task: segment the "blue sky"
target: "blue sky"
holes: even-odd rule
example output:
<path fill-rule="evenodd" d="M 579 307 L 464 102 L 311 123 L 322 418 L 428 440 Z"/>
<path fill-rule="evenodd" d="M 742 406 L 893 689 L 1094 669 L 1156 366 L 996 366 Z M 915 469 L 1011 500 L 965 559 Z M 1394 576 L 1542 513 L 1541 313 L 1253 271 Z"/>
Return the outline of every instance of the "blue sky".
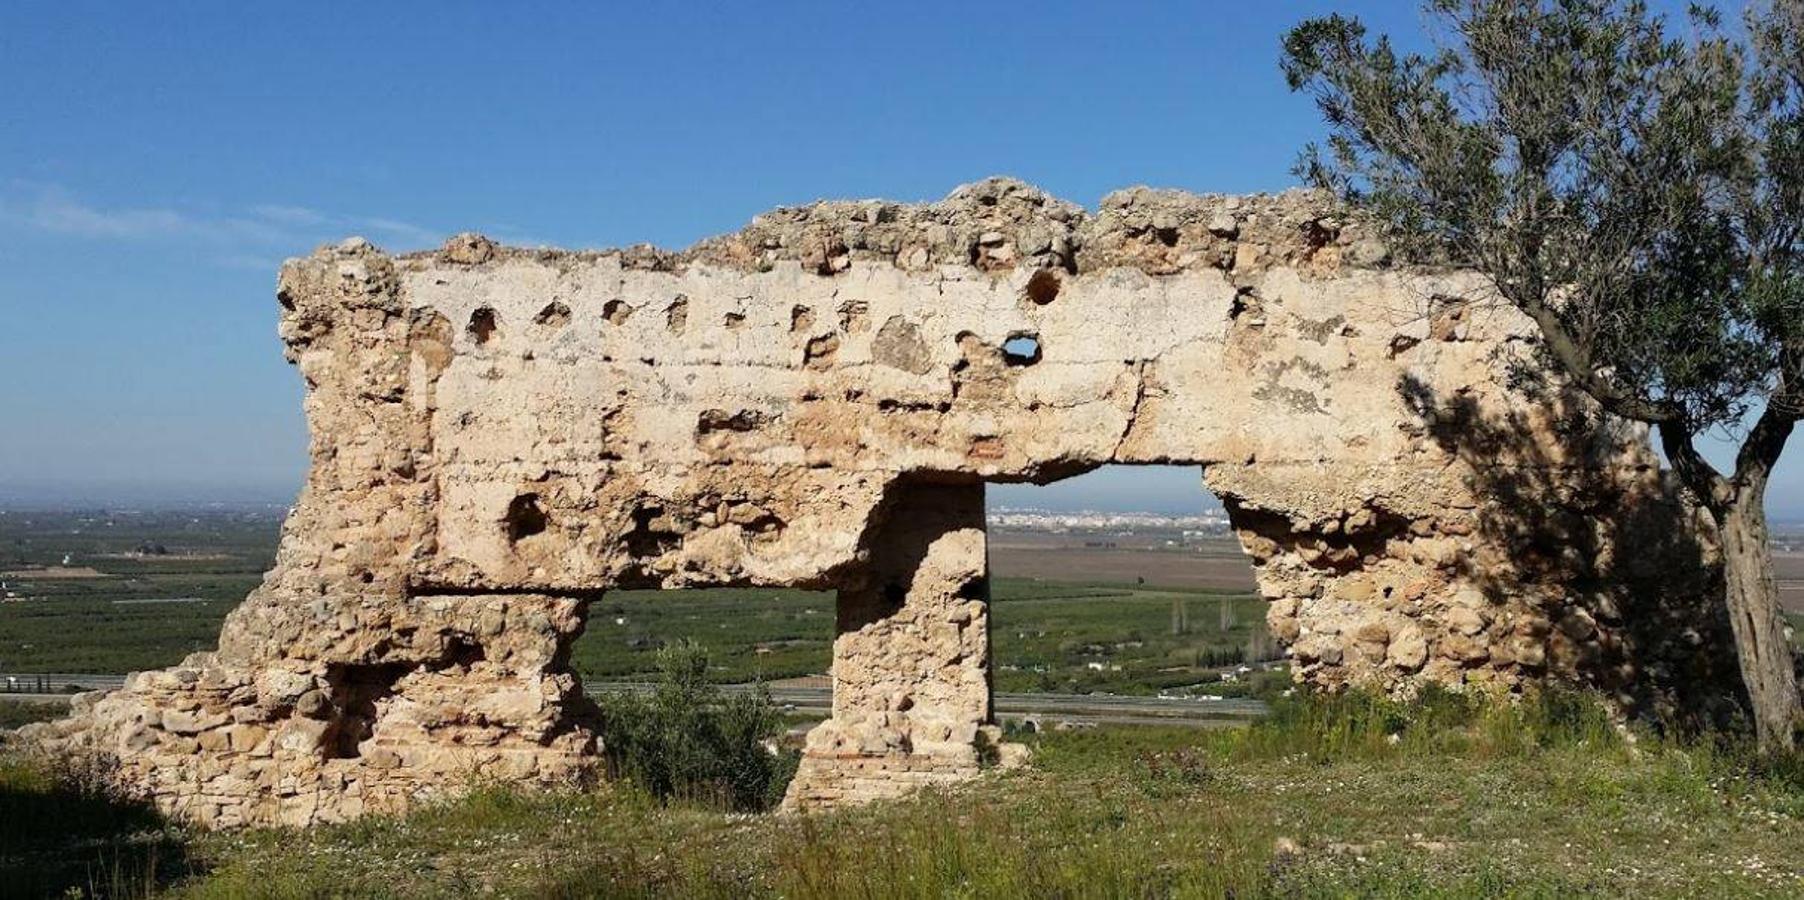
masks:
<path fill-rule="evenodd" d="M 1319 131 L 1311 107 L 1286 91 L 1276 68 L 1278 36 L 1301 17 L 1334 9 L 1356 12 L 1381 30 L 1416 35 L 1422 22 L 1411 3 L 1044 3 L 993 8 L 960 3 L 899 3 L 865 15 L 857 5 L 768 2 L 752 4 L 171 4 L 9 3 L 0 16 L 0 499 L 266 498 L 293 494 L 306 462 L 298 378 L 280 359 L 272 285 L 279 260 L 353 233 L 396 251 L 433 245 L 452 232 L 471 228 L 514 242 L 580 247 L 649 241 L 673 247 L 738 227 L 760 210 L 825 197 L 939 198 L 956 185 L 996 173 L 1018 176 L 1089 207 L 1111 189 L 1142 183 L 1218 192 L 1283 189 L 1296 148 Z M 1045 495 L 997 491 L 1006 502 L 1187 506 L 1203 497 L 1191 471 L 1107 471 Z M 1775 491 L 1775 506 L 1804 513 L 1804 451 L 1794 451 Z"/>

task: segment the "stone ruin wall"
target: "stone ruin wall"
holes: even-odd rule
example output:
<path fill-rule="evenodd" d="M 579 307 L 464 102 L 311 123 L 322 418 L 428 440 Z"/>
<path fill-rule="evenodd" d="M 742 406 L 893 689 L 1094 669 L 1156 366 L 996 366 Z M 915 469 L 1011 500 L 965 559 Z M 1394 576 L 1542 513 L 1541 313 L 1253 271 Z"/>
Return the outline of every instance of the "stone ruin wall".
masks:
<path fill-rule="evenodd" d="M 684 252 L 518 250 L 463 234 L 435 252 L 390 257 L 356 239 L 285 264 L 280 280 L 281 338 L 305 381 L 313 466 L 265 582 L 226 621 L 218 649 L 77 702 L 74 717 L 34 732 L 51 747 L 106 755 L 123 785 L 179 816 L 210 825 L 333 822 L 457 789 L 478 777 L 551 785 L 588 777 L 598 760 L 594 712 L 566 663 L 589 603 L 609 589 L 744 585 L 837 589 L 833 717 L 811 733 L 788 804 L 801 809 L 899 794 L 917 785 L 968 778 L 999 735 L 990 706 L 983 483 L 1061 478 L 1109 463 L 1190 464 L 1226 506 L 1299 680 L 1322 686 L 1517 685 L 1550 678 L 1598 686 L 1638 705 L 1670 701 L 1669 685 L 1716 678 L 1705 645 L 1700 554 L 1639 430 L 1599 424 L 1575 404 L 1527 396 L 1510 371 L 1533 360 L 1525 321 L 1479 303 L 1472 277 L 1395 266 L 1383 244 L 1305 193 L 1229 198 L 1137 189 L 1111 194 L 1093 214 L 1014 181 L 966 185 L 939 203 L 834 202 L 778 211 Z"/>

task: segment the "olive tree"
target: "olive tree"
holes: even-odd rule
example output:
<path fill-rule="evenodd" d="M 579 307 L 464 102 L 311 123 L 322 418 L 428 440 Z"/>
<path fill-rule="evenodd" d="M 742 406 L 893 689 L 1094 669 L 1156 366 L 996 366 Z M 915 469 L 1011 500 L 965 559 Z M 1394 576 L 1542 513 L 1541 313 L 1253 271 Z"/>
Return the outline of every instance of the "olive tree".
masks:
<path fill-rule="evenodd" d="M 1799 694 L 1774 580 L 1765 505 L 1768 481 L 1804 406 L 1804 0 L 1777 0 L 1748 10 L 1744 30 L 1725 25 L 1715 10 L 1693 6 L 1685 21 L 1671 22 L 1635 0 L 1427 0 L 1434 50 L 1405 53 L 1352 18 L 1335 15 L 1303 21 L 1284 38 L 1282 66 L 1291 88 L 1311 95 L 1325 119 L 1327 136 L 1301 154 L 1299 174 L 1366 210 L 1406 253 L 1469 267 L 1484 275 L 1487 292 L 1537 323 L 1548 366 L 1610 413 L 1652 425 L 1675 476 L 1715 523 L 1724 554 L 1726 602 L 1759 741 L 1768 748 L 1792 746 L 1799 714 Z M 1737 443 L 1733 470 L 1721 471 L 1699 451 L 1699 441 L 1713 437 Z"/>

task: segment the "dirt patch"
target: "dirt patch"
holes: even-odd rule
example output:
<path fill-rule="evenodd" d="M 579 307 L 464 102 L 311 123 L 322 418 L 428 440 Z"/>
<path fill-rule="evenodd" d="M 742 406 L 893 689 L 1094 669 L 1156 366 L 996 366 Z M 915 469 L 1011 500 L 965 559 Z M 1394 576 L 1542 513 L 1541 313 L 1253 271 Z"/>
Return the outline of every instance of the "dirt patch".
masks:
<path fill-rule="evenodd" d="M 14 570 L 0 573 L 0 577 L 44 580 L 61 579 L 66 580 L 108 578 L 116 577 L 87 566 L 76 567 L 58 566 Z"/>
<path fill-rule="evenodd" d="M 1780 552 L 1774 554 L 1775 574 L 1779 587 L 1781 604 L 1787 611 L 1795 613 L 1804 613 L 1804 551 Z"/>
<path fill-rule="evenodd" d="M 1255 589 L 1252 566 L 1234 541 L 1227 539 L 1178 548 L 1161 547 L 1158 539 L 1133 536 L 1062 535 L 992 532 L 989 552 L 991 571 L 995 577 L 1027 577 L 1058 581 L 1134 583 L 1143 578 L 1145 584 L 1165 587 L 1192 588 L 1252 593 Z M 1090 546 L 1099 543 L 1116 546 Z"/>

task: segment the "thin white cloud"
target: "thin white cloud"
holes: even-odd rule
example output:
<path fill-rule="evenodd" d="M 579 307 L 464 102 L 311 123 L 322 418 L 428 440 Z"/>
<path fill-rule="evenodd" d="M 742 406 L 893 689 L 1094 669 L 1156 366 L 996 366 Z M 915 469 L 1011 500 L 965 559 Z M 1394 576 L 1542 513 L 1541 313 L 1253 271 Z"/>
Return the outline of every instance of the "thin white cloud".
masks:
<path fill-rule="evenodd" d="M 330 217 L 316 210 L 297 206 L 264 204 L 251 207 L 253 214 L 270 221 L 293 226 L 313 226 L 329 223 Z"/>
<path fill-rule="evenodd" d="M 444 238 L 439 232 L 401 221 L 385 218 L 362 219 L 362 225 L 371 231 L 391 235 L 407 244 L 421 246 L 431 246 L 441 242 Z"/>
<path fill-rule="evenodd" d="M 213 264 L 223 268 L 263 272 L 274 272 L 281 266 L 281 260 L 274 257 L 269 257 L 251 253 L 230 253 L 212 257 Z"/>
<path fill-rule="evenodd" d="M 0 197 L 0 220 L 52 233 L 85 237 L 132 239 L 192 231 L 196 224 L 181 213 L 166 209 L 101 209 L 81 203 L 60 188 L 46 187 L 39 189 L 33 198 Z"/>
<path fill-rule="evenodd" d="M 307 207 L 275 204 L 262 204 L 251 208 L 252 213 L 263 220 L 282 225 L 316 232 L 327 231 L 342 235 L 363 231 L 373 238 L 387 236 L 412 246 L 438 244 L 444 236 L 437 231 L 396 219 L 384 217 L 363 217 L 336 215 Z"/>
<path fill-rule="evenodd" d="M 359 233 L 379 244 L 392 244 L 405 249 L 432 246 L 441 241 L 441 231 L 391 218 L 342 215 L 296 205 L 257 204 L 235 214 L 206 214 L 171 208 L 111 207 L 86 202 L 59 185 L 15 182 L 0 191 L 0 224 L 48 234 L 95 240 L 203 242 L 219 249 L 212 258 L 220 265 L 235 268 L 262 267 L 269 260 Z"/>

